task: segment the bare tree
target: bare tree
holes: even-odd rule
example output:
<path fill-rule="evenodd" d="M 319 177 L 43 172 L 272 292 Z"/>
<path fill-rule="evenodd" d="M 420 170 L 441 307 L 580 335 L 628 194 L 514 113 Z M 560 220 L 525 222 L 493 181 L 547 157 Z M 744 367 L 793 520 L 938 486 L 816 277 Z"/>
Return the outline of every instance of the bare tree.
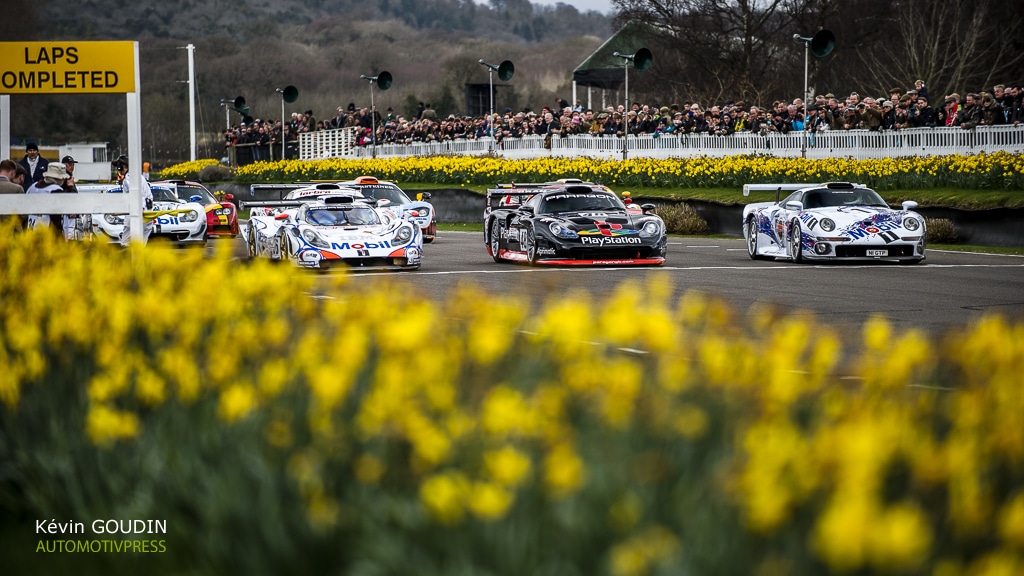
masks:
<path fill-rule="evenodd" d="M 725 97 L 753 100 L 781 91 L 791 92 L 790 78 L 799 75 L 793 67 L 793 48 L 783 43 L 792 41 L 793 12 L 802 9 L 805 2 L 798 0 L 614 0 L 619 13 L 617 23 L 638 20 L 652 24 L 656 32 L 652 48 L 661 64 L 655 67 L 652 80 L 666 87 L 677 99 L 681 96 L 706 101 L 718 101 Z"/>
<path fill-rule="evenodd" d="M 885 49 L 866 50 L 859 53 L 867 66 L 864 80 L 878 86 L 904 86 L 918 78 L 925 80 L 934 99 L 953 92 L 979 91 L 1003 80 L 1015 80 L 1024 57 L 1006 38 L 1019 35 L 1022 25 L 1019 16 L 1007 10 L 1005 3 L 992 0 L 947 0 L 940 2 L 929 0 L 896 0 L 890 12 L 889 24 L 898 31 Z"/>

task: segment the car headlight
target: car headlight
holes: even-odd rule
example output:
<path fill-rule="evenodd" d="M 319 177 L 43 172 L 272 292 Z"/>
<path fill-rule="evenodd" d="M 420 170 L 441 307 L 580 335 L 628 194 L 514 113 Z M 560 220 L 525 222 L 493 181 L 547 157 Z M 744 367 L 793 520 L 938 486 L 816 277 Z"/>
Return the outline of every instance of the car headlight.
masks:
<path fill-rule="evenodd" d="M 231 214 L 231 208 L 224 206 L 214 211 L 216 215 L 221 216 L 227 216 Z"/>
<path fill-rule="evenodd" d="M 407 242 L 411 239 L 413 235 L 413 231 L 411 227 L 403 225 L 404 226 L 399 227 L 392 241 L 397 244 L 403 244 Z"/>
<path fill-rule="evenodd" d="M 319 248 L 329 248 L 329 244 L 318 234 L 313 229 L 304 229 L 301 234 L 303 239 L 310 244 Z"/>
<path fill-rule="evenodd" d="M 909 231 L 917 231 L 920 227 L 920 222 L 915 218 L 911 217 L 907 217 L 903 223 L 904 228 Z"/>
<path fill-rule="evenodd" d="M 430 216 L 430 210 L 426 208 L 414 208 L 407 211 L 406 212 L 407 215 L 413 217 L 426 217 Z"/>
<path fill-rule="evenodd" d="M 647 220 L 642 226 L 640 232 L 640 237 L 653 237 L 661 234 L 662 227 L 659 221 L 655 220 Z"/>
<path fill-rule="evenodd" d="M 578 232 L 559 222 L 552 222 L 549 226 L 550 231 L 557 237 L 565 239 L 572 239 L 578 237 Z"/>
<path fill-rule="evenodd" d="M 120 225 L 124 224 L 124 217 L 120 215 L 110 214 L 104 214 L 104 218 L 107 223 L 113 225 Z"/>
<path fill-rule="evenodd" d="M 835 228 L 835 223 L 832 219 L 826 218 L 820 220 L 819 224 L 822 230 L 826 232 L 832 232 Z"/>
<path fill-rule="evenodd" d="M 199 214 L 196 210 L 192 210 L 187 212 L 180 217 L 183 222 L 194 222 L 199 219 Z"/>

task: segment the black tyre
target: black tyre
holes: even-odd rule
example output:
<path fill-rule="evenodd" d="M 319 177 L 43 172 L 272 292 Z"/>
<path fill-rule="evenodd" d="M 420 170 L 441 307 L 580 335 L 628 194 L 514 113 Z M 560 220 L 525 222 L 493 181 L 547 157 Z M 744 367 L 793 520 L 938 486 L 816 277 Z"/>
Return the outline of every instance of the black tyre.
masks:
<path fill-rule="evenodd" d="M 803 261 L 802 254 L 802 230 L 799 221 L 793 221 L 790 232 L 789 254 L 792 260 L 798 263 Z"/>
<path fill-rule="evenodd" d="M 498 263 L 502 262 L 498 255 L 500 247 L 500 237 L 498 221 L 496 219 L 491 221 L 488 230 L 488 243 L 493 260 Z"/>
<path fill-rule="evenodd" d="M 284 262 L 288 260 L 288 244 L 286 236 L 283 232 L 279 238 L 279 261 Z"/>
<path fill-rule="evenodd" d="M 528 264 L 532 266 L 537 264 L 538 258 L 536 237 L 532 226 L 527 229 L 526 242 L 524 247 L 527 257 Z"/>
<path fill-rule="evenodd" d="M 246 240 L 248 251 L 248 255 L 250 260 L 254 260 L 257 256 L 256 249 L 256 242 L 255 231 L 252 225 L 249 225 Z"/>
<path fill-rule="evenodd" d="M 751 259 L 756 260 L 761 257 L 757 254 L 757 239 L 758 227 L 756 218 L 750 218 L 746 224 L 747 236 L 747 242 L 748 254 Z"/>

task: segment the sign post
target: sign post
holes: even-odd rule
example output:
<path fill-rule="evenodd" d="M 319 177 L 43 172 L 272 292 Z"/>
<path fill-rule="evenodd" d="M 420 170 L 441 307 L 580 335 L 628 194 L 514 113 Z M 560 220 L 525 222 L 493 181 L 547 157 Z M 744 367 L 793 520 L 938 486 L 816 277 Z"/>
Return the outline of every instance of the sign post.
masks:
<path fill-rule="evenodd" d="M 0 214 L 69 214 L 85 212 L 102 213 L 128 213 L 132 238 L 140 241 L 143 237 L 142 186 L 141 106 L 138 41 L 55 41 L 51 42 L 0 42 L 0 137 L 0 156 L 10 159 L 10 110 L 9 99 L 11 95 L 46 94 L 126 93 L 130 188 L 131 196 L 99 194 L 87 201 L 61 202 L 61 206 L 45 195 L 0 195 Z"/>

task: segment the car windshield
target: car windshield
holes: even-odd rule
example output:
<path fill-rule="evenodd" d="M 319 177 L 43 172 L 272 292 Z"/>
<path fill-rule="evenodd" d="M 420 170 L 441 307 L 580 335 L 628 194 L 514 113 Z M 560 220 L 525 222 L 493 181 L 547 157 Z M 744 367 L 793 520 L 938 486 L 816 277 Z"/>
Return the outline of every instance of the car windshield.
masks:
<path fill-rule="evenodd" d="M 361 206 L 346 206 L 344 207 L 327 207 L 310 209 L 307 213 L 305 219 L 308 223 L 318 226 L 353 226 L 374 225 L 380 223 L 377 213 L 369 207 Z"/>
<path fill-rule="evenodd" d="M 154 202 L 179 202 L 173 191 L 167 188 L 155 187 L 151 187 Z"/>
<path fill-rule="evenodd" d="M 538 213 L 554 213 L 588 211 L 624 210 L 625 206 L 616 196 L 606 193 L 588 193 L 572 194 L 566 193 L 547 196 L 540 205 Z"/>
<path fill-rule="evenodd" d="M 804 197 L 804 209 L 808 209 L 828 207 L 857 206 L 887 206 L 884 201 L 877 193 L 869 189 L 860 188 L 849 190 L 833 190 L 829 189 L 813 190 L 806 193 Z"/>
<path fill-rule="evenodd" d="M 374 185 L 370 184 L 360 185 L 360 191 L 364 196 L 375 200 L 386 199 L 391 203 L 401 205 L 412 203 L 409 198 L 399 187 L 392 185 L 380 184 Z"/>
<path fill-rule="evenodd" d="M 218 203 L 218 200 L 206 188 L 192 185 L 184 185 L 180 184 L 176 186 L 177 192 L 179 198 L 184 201 L 189 201 L 194 196 L 198 196 L 201 198 L 196 202 L 205 205 Z"/>

